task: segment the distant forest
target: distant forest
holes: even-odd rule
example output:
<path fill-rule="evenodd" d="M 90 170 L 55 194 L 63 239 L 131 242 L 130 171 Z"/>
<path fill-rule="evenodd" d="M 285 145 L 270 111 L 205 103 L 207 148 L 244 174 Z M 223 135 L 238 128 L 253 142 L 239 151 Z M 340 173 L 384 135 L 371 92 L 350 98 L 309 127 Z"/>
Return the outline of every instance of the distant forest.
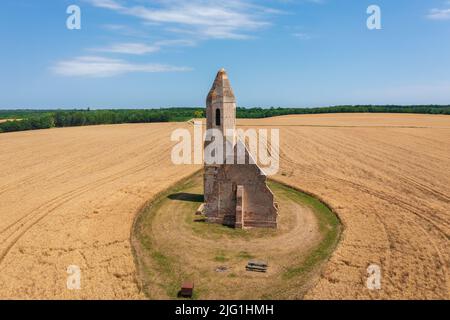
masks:
<path fill-rule="evenodd" d="M 201 118 L 205 116 L 204 112 L 204 108 L 162 108 L 160 109 L 142 109 L 98 110 L 0 110 L 0 119 L 9 119 L 9 121 L 0 123 L 0 132 L 9 132 L 42 129 L 57 127 L 64 127 L 109 124 L 132 123 L 171 122 L 175 122 L 186 121 L 193 118 Z M 370 105 L 350 105 L 346 106 L 339 106 L 311 108 L 237 108 L 237 118 L 264 118 L 283 115 L 304 114 L 337 113 L 405 113 L 428 114 L 450 114 L 450 105 L 421 105 L 409 106 L 387 105 L 380 106 Z"/>

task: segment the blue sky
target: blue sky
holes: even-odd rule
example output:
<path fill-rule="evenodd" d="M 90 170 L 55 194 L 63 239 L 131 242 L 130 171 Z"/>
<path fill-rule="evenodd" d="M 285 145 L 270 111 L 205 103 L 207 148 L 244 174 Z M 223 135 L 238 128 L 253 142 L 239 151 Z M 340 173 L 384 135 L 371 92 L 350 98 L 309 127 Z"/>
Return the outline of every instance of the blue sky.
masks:
<path fill-rule="evenodd" d="M 78 0 L 2 0 L 0 6 L 0 108 L 142 108 L 180 106 L 202 106 L 217 70 L 223 67 L 227 69 L 240 106 L 257 106 L 306 107 L 345 104 L 450 104 L 450 0 L 272 0 L 257 1 L 179 0 Z M 67 7 L 73 4 L 81 7 L 81 30 L 70 30 L 66 28 Z M 368 6 L 373 4 L 381 8 L 382 30 L 369 30 L 366 25 Z"/>

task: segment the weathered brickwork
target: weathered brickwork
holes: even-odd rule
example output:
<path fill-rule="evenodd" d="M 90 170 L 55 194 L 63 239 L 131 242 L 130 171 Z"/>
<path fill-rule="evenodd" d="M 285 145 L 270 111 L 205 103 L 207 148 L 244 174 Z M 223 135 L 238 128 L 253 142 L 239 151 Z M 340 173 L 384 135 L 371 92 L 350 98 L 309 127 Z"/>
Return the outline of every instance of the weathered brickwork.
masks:
<path fill-rule="evenodd" d="M 205 201 L 204 212 L 209 222 L 222 224 L 238 228 L 253 227 L 262 227 L 277 228 L 278 209 L 271 191 L 266 184 L 266 177 L 260 168 L 255 164 L 249 163 L 250 155 L 246 147 L 246 164 L 236 164 L 204 165 L 204 191 Z M 226 136 L 228 128 L 234 132 L 236 121 L 236 104 L 234 95 L 226 72 L 222 69 L 218 73 L 207 99 L 206 113 L 207 117 L 207 129 L 219 129 L 227 139 L 234 151 L 236 161 L 237 145 L 242 146 L 242 142 L 237 140 L 235 134 Z"/>

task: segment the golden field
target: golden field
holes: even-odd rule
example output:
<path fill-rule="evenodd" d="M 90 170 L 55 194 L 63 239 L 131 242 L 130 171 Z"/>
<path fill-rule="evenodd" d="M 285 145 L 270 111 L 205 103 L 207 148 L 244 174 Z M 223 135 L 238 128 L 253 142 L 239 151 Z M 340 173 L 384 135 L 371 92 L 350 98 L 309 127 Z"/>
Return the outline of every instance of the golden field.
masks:
<path fill-rule="evenodd" d="M 146 201 L 178 180 L 193 173 L 197 168 L 172 165 L 170 161 L 171 142 L 170 134 L 174 129 L 188 124 L 168 124 L 126 125 L 69 128 L 0 134 L 0 230 L 0 298 L 102 298 L 106 299 L 143 298 L 136 285 L 134 261 L 130 245 L 130 232 L 135 214 Z M 81 290 L 69 291 L 66 286 L 68 265 L 77 265 L 82 269 Z"/>
<path fill-rule="evenodd" d="M 334 114 L 324 115 L 289 116 L 264 119 L 239 121 L 240 126 L 272 127 L 281 129 L 280 172 L 274 179 L 313 194 L 328 204 L 340 218 L 344 227 L 342 239 L 327 265 L 305 297 L 310 299 L 325 298 L 449 298 L 450 286 L 448 275 L 450 260 L 449 242 L 450 228 L 450 116 L 381 114 Z M 194 173 L 201 166 L 176 166 L 171 163 L 170 154 L 173 144 L 170 140 L 171 131 L 180 127 L 191 127 L 186 123 L 169 123 L 83 127 L 0 134 L 0 298 L 113 298 L 146 298 L 138 288 L 135 265 L 130 243 L 130 235 L 135 215 L 147 201 L 178 181 Z M 380 264 L 382 271 L 382 290 L 370 292 L 365 286 L 367 265 Z M 79 265 L 82 270 L 82 291 L 69 291 L 66 287 L 68 265 Z"/>
<path fill-rule="evenodd" d="M 317 284 L 305 297 L 310 299 L 382 298 L 386 299 L 415 298 L 423 299 L 450 298 L 450 285 L 448 271 L 450 263 L 449 237 L 450 233 L 450 117 L 435 115 L 357 114 L 338 114 L 334 115 L 290 116 L 254 121 L 251 125 L 280 127 L 281 131 L 280 138 L 280 174 L 276 179 L 314 194 L 325 202 L 338 214 L 344 226 L 343 237 Z M 380 264 L 382 272 L 382 291 L 371 291 L 366 289 L 367 267 L 371 264 Z"/>

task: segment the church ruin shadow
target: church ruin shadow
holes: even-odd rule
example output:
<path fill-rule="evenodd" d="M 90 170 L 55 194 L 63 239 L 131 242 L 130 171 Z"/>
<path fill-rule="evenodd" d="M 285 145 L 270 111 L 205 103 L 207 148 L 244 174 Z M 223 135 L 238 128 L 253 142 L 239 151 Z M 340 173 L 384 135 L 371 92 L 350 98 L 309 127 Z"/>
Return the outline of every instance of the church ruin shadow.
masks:
<path fill-rule="evenodd" d="M 174 200 L 190 202 L 203 203 L 204 201 L 204 197 L 202 194 L 186 193 L 182 192 L 180 193 L 175 193 L 168 196 L 169 199 Z"/>

